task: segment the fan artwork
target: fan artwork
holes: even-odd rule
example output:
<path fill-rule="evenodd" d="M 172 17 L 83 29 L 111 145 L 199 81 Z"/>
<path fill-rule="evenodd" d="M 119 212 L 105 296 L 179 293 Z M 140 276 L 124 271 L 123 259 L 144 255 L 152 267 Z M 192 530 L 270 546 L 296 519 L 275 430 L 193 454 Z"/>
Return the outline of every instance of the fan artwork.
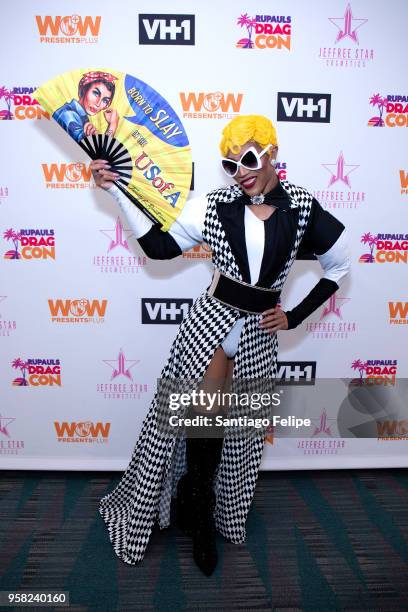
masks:
<path fill-rule="evenodd" d="M 162 230 L 167 231 L 181 211 L 190 191 L 192 169 L 191 150 L 186 132 L 176 112 L 157 91 L 139 79 L 128 74 L 111 70 L 87 69 L 67 72 L 47 82 L 37 89 L 34 94 L 39 103 L 80 146 L 93 159 L 105 159 L 120 177 L 114 184 L 155 223 L 160 225 Z"/>

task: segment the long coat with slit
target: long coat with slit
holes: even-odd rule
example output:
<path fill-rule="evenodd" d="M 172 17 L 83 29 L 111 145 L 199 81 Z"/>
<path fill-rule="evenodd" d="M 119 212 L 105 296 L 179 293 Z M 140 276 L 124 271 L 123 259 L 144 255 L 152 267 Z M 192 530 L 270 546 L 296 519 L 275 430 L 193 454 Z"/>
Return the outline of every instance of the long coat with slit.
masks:
<path fill-rule="evenodd" d="M 186 471 L 185 438 L 169 437 L 159 433 L 157 425 L 157 390 L 145 419 L 128 466 L 116 488 L 100 500 L 99 511 L 107 527 L 110 539 L 116 553 L 125 563 L 134 564 L 143 558 L 155 521 L 162 529 L 170 525 L 170 499 L 175 496 L 178 479 Z M 237 437 L 224 438 L 221 460 L 214 481 L 216 496 L 215 521 L 218 531 L 233 543 L 243 543 L 245 539 L 245 523 L 254 492 L 264 444 L 263 436 Z M 214 353 L 242 313 L 235 309 L 219 302 L 204 292 L 198 297 L 180 326 L 160 377 L 202 379 Z M 292 265 L 309 220 L 313 197 L 304 189 L 281 180 L 285 197 L 273 204 L 278 208 L 265 223 L 265 247 L 258 285 L 281 290 Z M 212 250 L 214 267 L 239 280 L 249 283 L 249 269 L 245 250 L 244 219 L 245 202 L 241 188 L 232 186 L 207 193 L 208 206 L 204 222 L 203 238 Z M 274 378 L 276 371 L 278 343 L 276 334 L 269 334 L 259 328 L 260 315 L 247 314 L 234 363 L 233 378 Z M 269 227 L 275 224 L 273 245 L 268 239 Z"/>

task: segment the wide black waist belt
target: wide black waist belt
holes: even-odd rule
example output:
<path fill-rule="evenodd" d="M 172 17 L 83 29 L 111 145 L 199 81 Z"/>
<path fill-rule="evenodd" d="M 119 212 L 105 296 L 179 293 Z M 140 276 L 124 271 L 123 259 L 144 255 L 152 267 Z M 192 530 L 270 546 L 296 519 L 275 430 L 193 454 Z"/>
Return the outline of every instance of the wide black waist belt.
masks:
<path fill-rule="evenodd" d="M 211 284 L 206 293 L 222 303 L 235 308 L 241 311 L 253 314 L 258 314 L 277 305 L 280 294 L 280 291 L 254 286 L 226 275 L 218 270 L 215 270 Z"/>

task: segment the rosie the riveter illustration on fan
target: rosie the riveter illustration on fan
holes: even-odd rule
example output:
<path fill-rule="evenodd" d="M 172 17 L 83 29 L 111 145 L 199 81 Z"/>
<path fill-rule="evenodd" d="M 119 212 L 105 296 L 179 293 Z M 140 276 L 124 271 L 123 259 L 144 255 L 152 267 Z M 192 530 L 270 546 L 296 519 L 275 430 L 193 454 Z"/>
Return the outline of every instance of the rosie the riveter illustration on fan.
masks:
<path fill-rule="evenodd" d="M 97 131 L 94 125 L 90 122 L 89 117 L 103 111 L 104 117 L 108 125 L 106 132 L 113 137 L 118 126 L 119 116 L 115 109 L 109 108 L 112 102 L 115 92 L 115 83 L 118 78 L 109 73 L 98 71 L 93 71 L 83 75 L 78 84 L 78 100 L 73 98 L 70 102 L 65 103 L 53 113 L 53 117 L 68 133 L 72 138 L 78 142 L 86 136 L 95 135 Z"/>
<path fill-rule="evenodd" d="M 153 88 L 138 78 L 126 73 L 106 68 L 91 68 L 71 70 L 50 80 L 38 88 L 34 94 L 39 103 L 92 160 L 104 159 L 118 176 L 114 183 L 130 201 L 144 212 L 150 220 L 164 231 L 168 230 L 182 210 L 190 191 L 192 169 L 191 150 L 186 132 L 177 114 L 167 101 Z"/>

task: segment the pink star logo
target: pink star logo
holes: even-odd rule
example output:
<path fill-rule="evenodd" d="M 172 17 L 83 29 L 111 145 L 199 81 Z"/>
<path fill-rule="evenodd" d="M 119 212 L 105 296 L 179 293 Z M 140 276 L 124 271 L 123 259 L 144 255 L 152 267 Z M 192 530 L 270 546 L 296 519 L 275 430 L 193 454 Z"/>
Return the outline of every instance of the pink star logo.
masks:
<path fill-rule="evenodd" d="M 100 230 L 100 232 L 104 234 L 110 240 L 110 244 L 108 248 L 108 252 L 119 246 L 120 246 L 129 251 L 128 239 L 134 234 L 131 230 L 124 229 L 124 228 L 119 217 L 118 216 L 116 223 L 115 228 L 111 230 Z"/>
<path fill-rule="evenodd" d="M 352 11 L 351 6 L 352 5 L 348 4 L 345 12 L 343 17 L 335 18 L 328 18 L 339 30 L 335 41 L 335 44 L 341 40 L 348 37 L 352 39 L 354 43 L 359 44 L 359 41 L 357 35 L 357 30 L 365 24 L 369 20 L 365 19 L 354 19 Z"/>
<path fill-rule="evenodd" d="M 344 304 L 348 302 L 352 298 L 346 298 L 338 297 L 334 293 L 329 299 L 329 301 L 327 302 L 320 318 L 320 320 L 332 313 L 341 319 L 343 318 L 341 313 L 341 309 Z"/>
<path fill-rule="evenodd" d="M 329 180 L 328 187 L 330 187 L 338 181 L 343 182 L 349 189 L 351 186 L 349 176 L 353 171 L 359 167 L 359 165 L 346 164 L 343 152 L 340 153 L 335 164 L 321 164 L 331 175 Z"/>
<path fill-rule="evenodd" d="M 134 367 L 141 360 L 130 360 L 126 359 L 123 349 L 120 349 L 119 354 L 116 360 L 103 360 L 105 364 L 111 367 L 113 370 L 110 380 L 114 379 L 121 375 L 133 380 L 132 373 L 131 375 L 130 369 Z"/>
<path fill-rule="evenodd" d="M 6 437 L 10 437 L 10 435 L 7 426 L 12 422 L 16 420 L 17 419 L 13 418 L 2 417 L 0 413 L 0 433 L 4 434 Z"/>
<path fill-rule="evenodd" d="M 319 419 L 311 419 L 315 425 L 315 429 L 311 437 L 313 437 L 319 434 L 324 434 L 330 437 L 334 437 L 330 425 L 330 421 L 335 421 L 335 419 L 329 419 L 326 410 L 323 410 L 321 414 Z"/>

